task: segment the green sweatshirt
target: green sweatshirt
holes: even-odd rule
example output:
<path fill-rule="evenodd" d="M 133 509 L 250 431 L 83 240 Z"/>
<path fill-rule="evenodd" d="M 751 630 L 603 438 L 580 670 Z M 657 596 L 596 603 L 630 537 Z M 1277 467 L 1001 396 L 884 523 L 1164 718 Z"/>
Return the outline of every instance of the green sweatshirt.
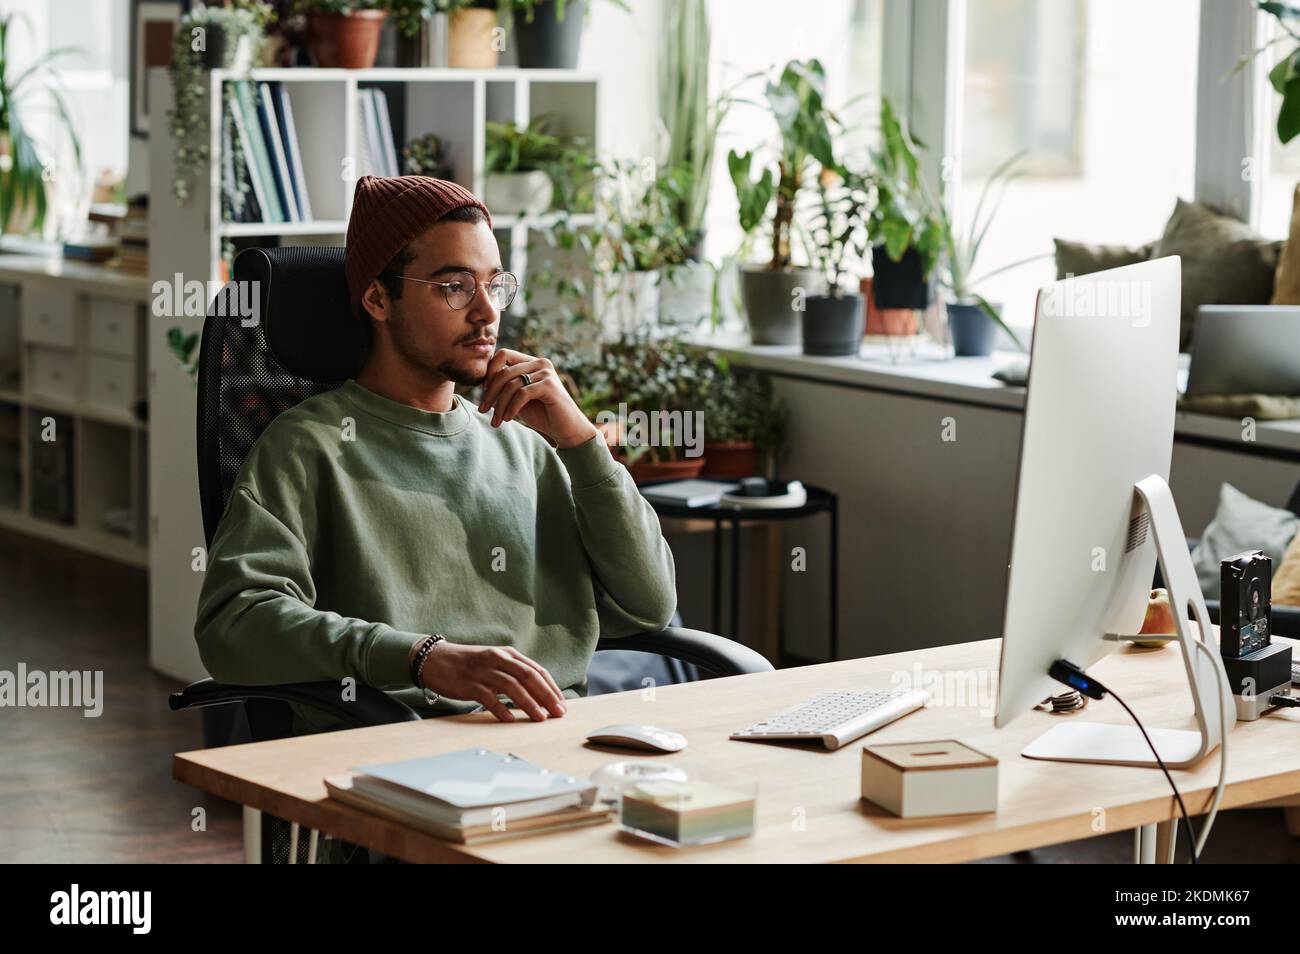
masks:
<path fill-rule="evenodd" d="M 210 550 L 194 628 L 201 659 L 214 679 L 241 685 L 354 679 L 385 690 L 414 708 L 428 708 L 408 673 L 411 646 L 432 632 L 464 644 L 512 646 L 544 666 L 569 698 L 586 694 L 586 671 L 599 636 L 614 637 L 666 627 L 676 607 L 674 564 L 656 515 L 600 438 L 558 452 L 538 433 L 515 421 L 491 428 L 490 417 L 460 398 L 448 413 L 431 413 L 386 399 L 349 380 L 337 389 L 314 396 L 278 416 L 258 439 L 242 465 Z M 308 732 L 337 727 L 318 713 L 296 706 L 295 731 Z M 475 705 L 443 701 L 441 711 L 466 711 Z"/>

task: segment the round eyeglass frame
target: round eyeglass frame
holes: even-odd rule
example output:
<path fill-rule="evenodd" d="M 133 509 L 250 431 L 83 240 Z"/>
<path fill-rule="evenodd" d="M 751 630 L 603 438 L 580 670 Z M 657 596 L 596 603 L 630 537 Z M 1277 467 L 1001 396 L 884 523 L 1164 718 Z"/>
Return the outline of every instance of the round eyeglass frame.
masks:
<path fill-rule="evenodd" d="M 502 303 L 492 302 L 498 311 L 503 311 L 509 307 L 517 295 L 520 287 L 520 283 L 517 277 L 511 272 L 497 272 L 489 282 L 481 282 L 475 281 L 469 298 L 462 304 L 458 305 L 452 301 L 451 293 L 448 289 L 451 285 L 460 283 L 424 279 L 403 275 L 394 275 L 399 279 L 418 282 L 424 284 L 442 286 L 444 298 L 449 308 L 456 310 L 462 310 L 468 308 L 473 302 L 480 286 L 487 286 L 491 295 L 491 284 L 502 278 L 508 278 L 514 283 L 507 299 Z M 471 275 L 468 271 L 456 274 Z"/>

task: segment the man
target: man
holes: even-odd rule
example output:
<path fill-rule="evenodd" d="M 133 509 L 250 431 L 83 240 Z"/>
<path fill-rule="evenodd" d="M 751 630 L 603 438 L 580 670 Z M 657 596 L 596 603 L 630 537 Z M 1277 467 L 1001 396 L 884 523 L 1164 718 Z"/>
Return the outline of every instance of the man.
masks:
<path fill-rule="evenodd" d="M 304 682 L 350 678 L 390 692 L 411 706 L 447 712 L 485 707 L 502 721 L 514 721 L 509 701 L 535 721 L 565 715 L 564 699 L 582 695 L 596 639 L 664 628 L 675 610 L 674 564 L 655 514 L 562 385 L 550 360 L 495 347 L 501 314 L 518 291 L 514 277 L 504 272 L 487 207 L 457 184 L 424 176 L 365 177 L 357 183 L 346 240 L 347 281 L 357 319 L 371 322 L 373 344 L 358 376 L 283 413 L 268 426 L 245 459 L 212 544 L 195 627 L 201 658 L 214 679 L 245 684 Z M 296 733 L 336 727 L 317 713 L 295 706 Z M 484 385 L 477 408 L 455 393 L 457 385 Z"/>

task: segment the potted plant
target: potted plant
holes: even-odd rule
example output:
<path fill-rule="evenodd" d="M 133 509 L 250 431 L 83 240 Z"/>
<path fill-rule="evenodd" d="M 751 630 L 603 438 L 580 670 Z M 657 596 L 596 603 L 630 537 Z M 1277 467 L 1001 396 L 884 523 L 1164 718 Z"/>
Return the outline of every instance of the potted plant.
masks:
<path fill-rule="evenodd" d="M 551 208 L 554 195 L 554 185 L 550 171 L 566 156 L 569 145 L 564 139 L 549 132 L 550 119 L 544 116 L 535 119 L 522 129 L 512 122 L 486 122 L 484 201 L 496 214 L 537 215 Z"/>
<path fill-rule="evenodd" d="M 427 133 L 408 142 L 402 150 L 404 174 L 429 176 L 442 179 L 451 179 L 453 174 L 451 166 L 446 154 L 445 144 L 436 133 Z"/>
<path fill-rule="evenodd" d="M 45 177 L 46 163 L 55 158 L 48 154 L 49 140 L 38 142 L 28 131 L 29 123 L 35 124 L 34 114 L 43 91 L 58 108 L 53 130 L 59 136 L 66 138 L 74 157 L 72 188 L 79 188 L 82 177 L 80 141 L 64 97 L 61 82 L 53 66 L 60 57 L 83 52 L 73 48 L 58 48 L 46 51 L 20 71 L 11 55 L 10 32 L 15 13 L 0 15 L 0 158 L 0 232 L 44 234 L 49 199 Z"/>
<path fill-rule="evenodd" d="M 512 13 L 518 65 L 522 68 L 572 69 L 577 66 L 585 18 L 589 15 L 590 6 L 587 0 L 508 0 Z M 612 0 L 621 8 L 628 12 L 627 0 Z"/>
<path fill-rule="evenodd" d="M 497 0 L 451 0 L 448 23 L 447 65 L 454 68 L 487 69 L 496 68 L 499 59 L 500 43 L 496 32 L 498 28 L 498 9 Z"/>
<path fill-rule="evenodd" d="M 259 0 L 230 0 L 226 5 L 209 5 L 197 4 L 190 12 L 193 16 L 185 32 L 193 48 L 194 28 L 203 28 L 204 66 L 209 70 L 219 68 L 245 70 L 253 65 L 266 30 L 275 17 L 275 12 L 270 5 Z"/>
<path fill-rule="evenodd" d="M 685 262 L 690 238 L 671 213 L 669 205 L 673 190 L 663 175 L 646 185 L 640 165 L 626 160 L 614 160 L 601 167 L 599 193 L 601 211 L 594 231 L 593 258 L 596 269 L 596 310 L 607 337 L 615 338 L 658 325 L 660 286 L 666 270 Z"/>
<path fill-rule="evenodd" d="M 405 68 L 446 66 L 447 17 L 454 4 L 454 0 L 386 0 L 389 17 L 384 29 L 391 28 L 395 36 L 395 48 L 392 55 L 395 66 Z"/>
<path fill-rule="evenodd" d="M 293 11 L 307 18 L 307 47 L 312 62 L 316 67 L 331 68 L 365 69 L 373 66 L 379 51 L 382 30 L 387 16 L 387 0 L 298 0 Z"/>
<path fill-rule="evenodd" d="M 769 461 L 780 444 L 787 416 L 786 407 L 774 400 L 770 376 L 750 369 L 733 368 L 725 356 L 708 351 L 703 397 L 700 403 L 705 415 L 704 467 L 701 476 L 740 478 L 765 474 L 770 470 Z"/>
<path fill-rule="evenodd" d="M 662 7 L 663 50 L 659 58 L 658 95 L 661 144 L 660 166 L 668 171 L 661 176 L 668 191 L 670 212 L 689 238 L 684 263 L 666 268 L 660 286 L 660 324 L 693 327 L 714 316 L 718 271 L 703 256 L 705 229 L 718 130 L 735 99 L 731 89 L 711 99 L 708 88 L 711 36 L 706 0 L 664 0 Z"/>
<path fill-rule="evenodd" d="M 817 180 L 818 210 L 813 220 L 810 235 L 812 255 L 825 281 L 825 293 L 809 294 L 806 299 L 802 325 L 803 352 L 808 355 L 829 356 L 856 355 L 862 342 L 865 317 L 862 299 L 856 281 L 848 282 L 851 260 L 863 261 L 869 246 L 867 223 L 870 214 L 871 184 L 865 175 L 838 163 L 823 168 Z"/>
<path fill-rule="evenodd" d="M 242 1 L 231 7 L 197 5 L 183 15 L 173 38 L 169 74 L 173 89 L 173 105 L 168 115 L 171 135 L 175 146 L 173 191 L 180 205 L 188 203 L 191 185 L 208 167 L 209 118 L 206 104 L 207 72 L 212 68 L 248 68 L 257 56 L 265 27 L 274 12 L 265 4 Z M 204 42 L 195 50 L 195 36 L 202 36 Z"/>
<path fill-rule="evenodd" d="M 766 264 L 741 269 L 741 294 L 754 344 L 797 344 L 800 339 L 800 323 L 795 298 L 798 289 L 810 294 L 820 290 L 820 276 L 816 269 L 793 266 L 792 237 L 796 229 L 796 208 L 807 177 L 817 163 L 832 164 L 829 120 L 833 117 L 823 104 L 825 81 L 823 66 L 815 59 L 788 63 L 777 78 L 769 81 L 764 94 L 780 135 L 774 167 L 768 165 L 756 179 L 752 171 L 756 152 L 739 153 L 734 150 L 728 156 L 729 172 L 737 193 L 741 228 L 744 235 L 741 255 L 749 248 L 755 232 L 765 221 L 770 228 L 771 256 Z"/>
<path fill-rule="evenodd" d="M 687 432 L 687 416 L 703 410 L 700 403 L 702 377 L 707 361 L 700 352 L 675 335 L 652 337 L 642 329 L 607 342 L 602 349 L 600 372 L 589 384 L 600 390 L 588 399 L 612 415 L 627 411 L 628 429 L 616 428 L 613 436 L 615 453 L 625 462 L 636 482 L 697 477 L 706 463 L 702 452 L 690 457 L 689 440 L 705 436 Z M 659 417 L 659 428 L 638 428 L 631 414 L 638 411 Z"/>
<path fill-rule="evenodd" d="M 943 238 L 943 266 L 940 279 L 947 293 L 946 311 L 955 356 L 985 356 L 992 353 L 998 329 L 1002 329 L 1022 352 L 1024 347 L 1018 336 L 1002 319 L 997 308 L 973 290 L 975 285 L 987 278 L 1041 256 L 1003 266 L 974 280 L 972 274 L 981 244 L 1000 203 L 1001 193 L 993 203 L 987 202 L 993 189 L 1002 189 L 1016 177 L 1012 171 L 1021 154 L 1016 154 L 997 167 L 981 189 L 968 229 L 960 234 L 954 229 L 951 219 L 942 206 L 940 218 Z"/>
<path fill-rule="evenodd" d="M 921 180 L 916 146 L 895 113 L 889 99 L 883 99 L 881 106 L 881 146 L 872 152 L 875 199 L 867 225 L 873 242 L 871 253 L 873 276 L 872 288 L 877 308 L 925 309 L 933 296 L 930 282 L 942 241 L 942 227 L 933 203 L 929 202 Z"/>

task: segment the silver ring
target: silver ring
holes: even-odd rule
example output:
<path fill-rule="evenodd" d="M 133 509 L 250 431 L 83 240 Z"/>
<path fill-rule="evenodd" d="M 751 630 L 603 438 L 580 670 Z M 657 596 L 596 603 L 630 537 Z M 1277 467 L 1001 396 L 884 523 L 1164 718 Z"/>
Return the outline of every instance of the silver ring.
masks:
<path fill-rule="evenodd" d="M 521 375 L 521 379 L 523 382 L 523 386 L 526 387 L 532 383 L 529 374 L 524 373 Z"/>

